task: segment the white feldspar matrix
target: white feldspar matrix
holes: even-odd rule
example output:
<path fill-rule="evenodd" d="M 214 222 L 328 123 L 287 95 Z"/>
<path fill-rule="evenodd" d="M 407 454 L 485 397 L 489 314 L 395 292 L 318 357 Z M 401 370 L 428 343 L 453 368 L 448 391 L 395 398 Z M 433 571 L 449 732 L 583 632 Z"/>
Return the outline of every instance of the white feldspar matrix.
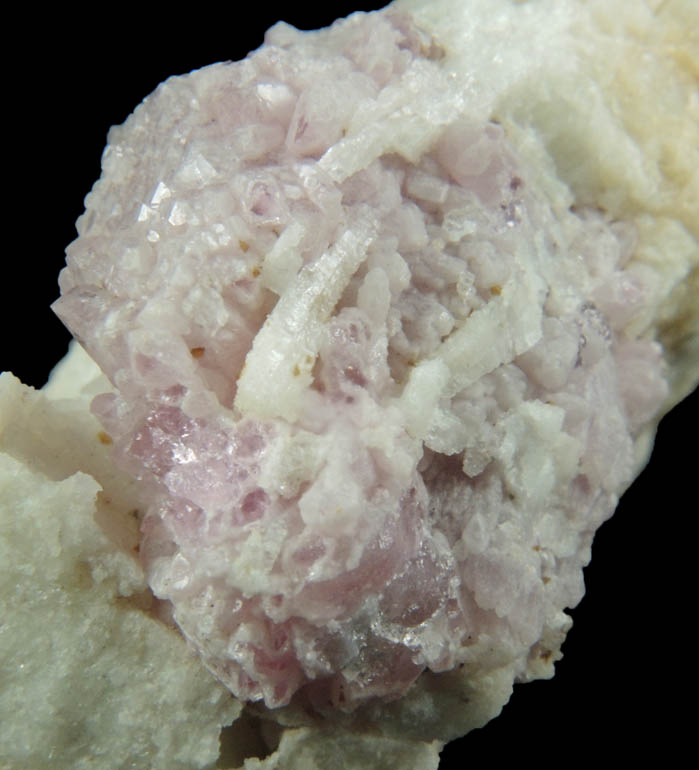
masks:
<path fill-rule="evenodd" d="M 603 20 L 577 2 L 514 4 L 499 2 L 400 4 L 376 14 L 357 14 L 313 34 L 279 23 L 266 34 L 265 45 L 241 62 L 216 64 L 164 82 L 109 138 L 101 177 L 87 198 L 54 309 L 109 379 L 91 404 L 119 470 L 136 480 L 140 525 L 139 556 L 161 620 L 175 624 L 210 671 L 240 699 L 272 709 L 286 725 L 308 725 L 304 711 L 360 733 L 365 723 L 391 738 L 415 728 L 420 741 L 444 741 L 490 719 L 507 699 L 513 682 L 550 676 L 571 621 L 565 611 L 579 603 L 593 535 L 645 461 L 657 419 L 691 387 L 696 372 L 688 292 L 696 280 L 696 230 L 668 162 L 657 172 L 639 137 L 629 138 L 576 37 L 584 31 L 592 40 Z M 450 721 L 444 716 L 455 690 L 472 705 Z M 639 191 L 650 178 L 664 205 Z M 585 109 L 595 118 L 581 127 Z"/>

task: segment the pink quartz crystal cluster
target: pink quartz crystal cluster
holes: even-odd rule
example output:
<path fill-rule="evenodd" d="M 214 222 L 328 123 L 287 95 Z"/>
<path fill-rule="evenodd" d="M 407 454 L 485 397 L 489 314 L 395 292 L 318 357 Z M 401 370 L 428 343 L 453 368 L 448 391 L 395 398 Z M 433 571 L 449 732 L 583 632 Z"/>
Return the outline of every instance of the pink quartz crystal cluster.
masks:
<path fill-rule="evenodd" d="M 646 291 L 627 263 L 634 250 L 634 229 L 595 210 L 555 211 L 497 123 L 454 107 L 449 121 L 438 115 L 434 142 L 414 153 L 401 150 L 400 133 L 410 131 L 411 85 L 439 62 L 440 48 L 404 14 L 357 14 L 323 32 L 302 34 L 283 24 L 269 31 L 265 45 L 242 62 L 219 64 L 167 81 L 110 135 L 101 177 L 90 194 L 63 272 L 56 311 L 109 377 L 116 391 L 96 397 L 92 408 L 114 441 L 115 461 L 141 480 L 145 511 L 140 552 L 152 588 L 211 671 L 239 697 L 280 707 L 301 689 L 318 708 L 397 698 L 427 669 L 483 668 L 519 659 L 519 678 L 535 677 L 542 648 L 555 647 L 570 623 L 563 610 L 580 601 L 593 531 L 610 515 L 634 468 L 633 438 L 666 397 L 660 347 L 629 332 Z M 373 142 L 368 128 L 395 115 L 395 139 Z M 344 166 L 336 159 L 361 140 L 363 156 Z"/>

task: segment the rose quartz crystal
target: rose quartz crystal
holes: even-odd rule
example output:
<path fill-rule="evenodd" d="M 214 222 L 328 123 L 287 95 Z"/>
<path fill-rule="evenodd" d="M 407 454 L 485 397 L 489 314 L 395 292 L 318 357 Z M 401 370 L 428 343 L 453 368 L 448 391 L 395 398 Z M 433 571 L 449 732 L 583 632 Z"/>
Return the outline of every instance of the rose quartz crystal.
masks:
<path fill-rule="evenodd" d="M 633 438 L 666 397 L 661 348 L 630 331 L 647 289 L 626 263 L 634 249 L 634 229 L 595 210 L 555 210 L 499 124 L 466 111 L 446 79 L 436 79 L 441 49 L 403 13 L 357 14 L 323 32 L 302 34 L 283 24 L 270 29 L 265 45 L 242 62 L 218 64 L 166 82 L 110 135 L 101 178 L 90 194 L 61 278 L 56 311 L 112 381 L 116 392 L 96 397 L 93 408 L 114 441 L 115 461 L 141 480 L 144 500 L 141 553 L 151 587 L 211 671 L 239 697 L 280 707 L 302 688 L 311 705 L 351 708 L 370 698 L 396 699 L 425 671 L 496 666 L 499 660 L 517 660 L 520 680 L 537 676 L 542 638 L 553 650 L 570 624 L 564 610 L 580 601 L 593 532 L 612 512 L 635 467 Z"/>

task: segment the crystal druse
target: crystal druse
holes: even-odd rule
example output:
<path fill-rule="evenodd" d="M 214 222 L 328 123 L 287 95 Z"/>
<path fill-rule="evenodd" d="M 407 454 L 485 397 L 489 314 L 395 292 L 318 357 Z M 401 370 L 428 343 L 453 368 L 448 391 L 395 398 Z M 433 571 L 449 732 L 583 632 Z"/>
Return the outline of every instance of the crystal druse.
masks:
<path fill-rule="evenodd" d="M 512 683 L 550 676 L 571 621 L 565 611 L 580 602 L 592 538 L 646 460 L 658 418 L 697 381 L 697 172 L 669 159 L 633 100 L 616 114 L 613 85 L 578 39 L 612 50 L 612 23 L 601 2 L 398 2 L 380 13 L 356 14 L 320 32 L 302 33 L 280 22 L 243 62 L 217 64 L 165 82 L 110 134 L 101 177 L 90 193 L 60 279 L 61 297 L 53 307 L 98 367 L 85 380 L 102 438 L 139 511 L 138 558 L 144 574 L 128 583 L 150 620 L 176 626 L 214 677 L 242 701 L 259 702 L 291 730 L 281 742 L 312 740 L 326 719 L 350 740 L 361 740 L 363 724 L 386 753 L 406 751 L 403 731 L 419 746 L 411 767 L 435 767 L 440 744 L 491 718 L 508 698 Z M 654 51 L 651 34 L 635 43 L 631 32 L 655 23 L 669 37 L 690 5 L 671 2 L 663 23 L 651 2 L 637 4 L 628 44 Z M 113 542 L 125 547 L 135 536 L 104 510 L 97 518 Z M 669 96 L 693 108 L 680 67 Z M 642 79 L 664 81 L 667 65 L 659 52 Z M 691 149 L 697 124 L 678 128 L 672 139 Z M 200 717 L 217 727 L 234 718 L 230 708 Z M 470 705 L 446 716 L 455 691 Z M 69 363 L 65 383 L 90 363 Z M 622 56 L 613 64 L 622 75 L 630 65 Z M 156 600 L 146 607 L 144 578 Z"/>
<path fill-rule="evenodd" d="M 91 406 L 114 442 L 115 459 L 149 490 L 140 552 L 154 594 L 171 602 L 173 618 L 207 665 L 237 696 L 280 707 L 301 688 L 317 706 L 349 706 L 369 698 L 401 696 L 422 671 L 493 665 L 493 656 L 517 659 L 517 677 L 540 674 L 541 647 L 556 647 L 569 622 L 562 610 L 578 603 L 592 532 L 611 513 L 635 466 L 634 438 L 667 397 L 661 346 L 639 334 L 649 288 L 643 272 L 629 262 L 637 239 L 634 225 L 588 207 L 558 208 L 513 147 L 502 126 L 470 107 L 460 80 L 450 80 L 441 63 L 445 50 L 407 15 L 395 11 L 353 18 L 311 36 L 279 24 L 245 62 L 215 65 L 166 83 L 110 136 L 101 179 L 90 195 L 61 279 L 56 311 L 117 388 Z"/>

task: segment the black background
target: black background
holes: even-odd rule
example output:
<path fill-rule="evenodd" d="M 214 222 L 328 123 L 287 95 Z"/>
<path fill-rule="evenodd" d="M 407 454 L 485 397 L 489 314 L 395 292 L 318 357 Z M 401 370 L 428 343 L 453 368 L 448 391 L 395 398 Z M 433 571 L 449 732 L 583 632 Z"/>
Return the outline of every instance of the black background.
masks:
<path fill-rule="evenodd" d="M 239 59 L 262 42 L 264 30 L 280 18 L 300 28 L 315 29 L 355 10 L 376 10 L 382 3 L 328 2 L 323 10 L 270 1 L 257 7 L 231 3 L 225 11 L 202 4 L 177 11 L 161 4 L 156 11 L 101 8 L 100 20 L 63 10 L 61 17 L 35 16 L 29 8 L 20 11 L 16 51 L 5 57 L 6 139 L 4 143 L 7 199 L 4 206 L 6 234 L 2 291 L 2 339 L 0 369 L 13 371 L 25 382 L 39 388 L 45 382 L 52 365 L 64 354 L 70 337 L 47 307 L 57 296 L 56 276 L 63 262 L 63 248 L 75 237 L 74 222 L 83 209 L 82 200 L 100 173 L 100 157 L 110 125 L 122 122 L 138 103 L 165 78 L 220 60 Z M 618 759 L 631 762 L 661 751 L 666 763 L 689 746 L 688 724 L 677 696 L 691 692 L 697 681 L 693 669 L 695 592 L 693 530 L 698 507 L 694 499 L 695 449 L 684 440 L 696 440 L 698 400 L 696 393 L 662 422 L 651 463 L 624 497 L 614 518 L 602 527 L 594 543 L 592 564 L 586 571 L 587 596 L 573 614 L 574 622 L 553 680 L 518 686 L 500 718 L 447 747 L 442 758 L 441 770 L 485 762 L 530 761 L 534 763 Z"/>

